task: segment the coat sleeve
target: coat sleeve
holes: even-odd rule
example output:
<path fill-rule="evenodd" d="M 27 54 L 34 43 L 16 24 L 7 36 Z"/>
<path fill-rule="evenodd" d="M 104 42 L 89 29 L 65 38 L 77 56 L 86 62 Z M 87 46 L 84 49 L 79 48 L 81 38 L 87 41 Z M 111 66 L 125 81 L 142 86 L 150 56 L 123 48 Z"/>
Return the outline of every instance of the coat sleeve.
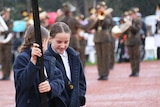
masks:
<path fill-rule="evenodd" d="M 30 61 L 29 54 L 28 56 L 24 54 L 20 54 L 15 60 L 14 65 L 13 63 L 14 78 L 16 86 L 23 88 L 30 88 L 35 82 L 37 75 L 38 67 L 31 62 Z"/>
<path fill-rule="evenodd" d="M 64 81 L 62 73 L 55 65 L 55 60 L 56 62 L 55 58 L 50 57 L 49 60 L 51 60 L 46 63 L 45 64 L 47 68 L 48 71 L 47 71 L 49 75 L 49 78 L 48 79 L 51 87 L 51 91 L 50 91 L 49 95 L 51 99 L 55 97 L 57 97 L 61 94 L 64 89 Z"/>
<path fill-rule="evenodd" d="M 86 105 L 85 104 L 86 100 L 85 96 L 86 92 L 86 79 L 84 74 L 84 70 L 82 66 L 82 62 L 81 64 L 80 62 L 80 69 L 79 82 L 79 92 L 80 106 Z M 79 61 L 81 62 L 80 59 L 79 57 Z"/>

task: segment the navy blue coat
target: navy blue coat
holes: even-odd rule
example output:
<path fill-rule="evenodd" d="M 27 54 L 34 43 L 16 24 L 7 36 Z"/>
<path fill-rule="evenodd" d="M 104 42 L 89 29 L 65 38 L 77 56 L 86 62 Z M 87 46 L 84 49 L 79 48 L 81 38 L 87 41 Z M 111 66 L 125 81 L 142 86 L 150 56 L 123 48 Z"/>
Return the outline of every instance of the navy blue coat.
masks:
<path fill-rule="evenodd" d="M 53 50 L 50 44 L 49 46 L 45 53 L 44 54 L 48 56 L 52 56 L 56 58 L 56 66 L 62 71 L 64 80 L 65 82 L 65 89 L 60 97 L 62 102 L 59 103 L 60 106 L 56 106 L 59 107 L 79 107 L 85 105 L 85 101 L 86 87 L 86 81 L 83 68 L 82 65 L 79 55 L 74 49 L 70 47 L 66 50 L 68 54 L 70 68 L 71 70 L 71 80 L 73 81 L 70 81 L 66 75 L 66 72 L 61 58 L 60 55 L 53 51 Z"/>
<path fill-rule="evenodd" d="M 40 98 L 38 88 L 38 84 L 40 83 L 39 78 L 39 67 L 35 65 L 30 61 L 31 55 L 31 49 L 26 49 L 26 50 L 18 55 L 13 65 L 14 77 L 15 86 L 16 90 L 16 107 L 41 107 L 40 102 Z M 49 106 L 47 107 L 51 107 L 50 104 L 51 100 L 59 96 L 63 90 L 64 89 L 64 85 L 63 76 L 59 69 L 55 67 L 55 59 L 54 57 L 44 56 L 44 65 L 46 69 L 47 73 L 47 78 L 51 86 L 51 91 L 48 93 L 47 94 L 48 101 Z"/>

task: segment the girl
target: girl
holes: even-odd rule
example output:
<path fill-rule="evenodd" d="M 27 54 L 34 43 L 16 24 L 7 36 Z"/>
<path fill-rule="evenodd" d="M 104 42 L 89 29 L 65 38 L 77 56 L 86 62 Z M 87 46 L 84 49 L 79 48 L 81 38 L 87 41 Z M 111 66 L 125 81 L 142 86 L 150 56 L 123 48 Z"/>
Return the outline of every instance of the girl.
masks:
<path fill-rule="evenodd" d="M 58 97 L 61 93 L 64 87 L 64 84 L 63 77 L 60 71 L 55 66 L 55 59 L 54 57 L 44 56 L 44 73 L 47 79 L 43 82 L 40 83 L 39 76 L 39 68 L 36 64 L 37 60 L 37 57 L 41 57 L 42 54 L 41 49 L 40 49 L 38 44 L 34 43 L 35 42 L 34 27 L 33 25 L 30 25 L 26 31 L 25 33 L 24 42 L 21 47 L 20 49 L 20 53 L 15 60 L 14 65 L 13 63 L 14 78 L 16 93 L 16 107 L 41 107 L 40 98 L 40 93 L 47 93 L 48 102 L 49 106 L 50 107 L 50 102 L 53 102 L 53 98 Z M 42 42 L 42 46 L 44 52 L 47 48 L 49 36 L 48 30 L 41 26 Z"/>
<path fill-rule="evenodd" d="M 57 22 L 51 27 L 50 36 L 50 43 L 51 43 L 45 53 L 46 56 L 51 56 L 56 58 L 56 66 L 60 69 L 63 74 L 64 79 L 65 83 L 65 89 L 61 95 L 60 97 L 62 101 L 63 102 L 59 102 L 57 107 L 79 107 L 84 105 L 85 103 L 86 86 L 86 82 L 83 67 L 82 69 L 82 64 L 80 60 L 79 55 L 73 48 L 69 47 L 69 45 L 71 34 L 70 27 L 69 29 L 68 25 L 62 22 Z"/>

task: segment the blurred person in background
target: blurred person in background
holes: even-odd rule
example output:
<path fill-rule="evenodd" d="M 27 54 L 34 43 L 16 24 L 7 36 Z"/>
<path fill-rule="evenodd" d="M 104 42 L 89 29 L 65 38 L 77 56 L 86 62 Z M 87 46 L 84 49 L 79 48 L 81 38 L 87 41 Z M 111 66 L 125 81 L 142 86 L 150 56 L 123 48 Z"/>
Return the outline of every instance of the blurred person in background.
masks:
<path fill-rule="evenodd" d="M 64 17 L 60 20 L 59 21 L 66 23 L 70 28 L 72 32 L 71 33 L 70 43 L 69 46 L 70 46 L 76 50 L 78 52 L 79 52 L 80 46 L 80 44 L 77 38 L 78 30 L 80 26 L 80 23 L 78 22 L 73 14 L 74 11 L 76 11 L 76 8 L 71 4 L 67 2 L 68 3 L 63 3 L 62 5 L 62 9 L 64 13 Z"/>
<path fill-rule="evenodd" d="M 140 49 L 141 41 L 140 30 L 142 26 L 142 20 L 139 18 L 137 16 L 138 9 L 135 7 L 130 9 L 131 13 L 130 12 L 131 21 L 130 26 L 127 31 L 127 37 L 125 43 L 126 47 L 127 45 L 129 57 L 130 58 L 131 70 L 131 75 L 130 73 L 129 77 L 135 77 L 139 76 L 140 66 Z"/>
<path fill-rule="evenodd" d="M 84 29 L 80 28 L 78 28 L 77 37 L 78 40 L 80 45 L 79 51 L 81 60 L 84 68 L 85 68 L 86 61 L 85 50 L 87 44 L 87 40 L 88 34 Z M 79 25 L 84 25 L 85 26 L 88 22 L 87 23 L 84 19 L 84 15 L 80 14 L 76 17 L 77 21 L 81 24 Z"/>
<path fill-rule="evenodd" d="M 3 32 L 2 31 L 0 35 L 2 38 L 0 40 L 0 57 L 2 68 L 2 78 L 0 80 L 9 80 L 10 78 L 11 69 L 12 65 L 12 39 L 14 35 L 13 31 L 12 30 L 13 25 L 13 21 L 10 17 L 11 8 L 10 10 L 10 8 L 6 8 L 2 11 L 1 15 L 6 24 L 8 28 L 8 30 Z"/>
<path fill-rule="evenodd" d="M 57 13 L 55 22 L 58 22 L 62 20 L 64 16 L 64 12 L 63 12 L 62 8 L 58 8 L 60 9 L 57 9 L 56 13 Z"/>
<path fill-rule="evenodd" d="M 157 59 L 160 60 L 160 3 L 159 3 L 156 8 L 157 24 L 156 22 L 156 26 L 155 37 L 155 43 L 157 47 Z"/>
<path fill-rule="evenodd" d="M 140 19 L 142 24 L 140 25 L 142 25 L 140 30 L 141 44 L 141 49 L 140 47 L 141 51 L 141 58 L 142 62 L 145 56 L 145 40 L 147 36 L 147 27 L 145 23 L 142 18 L 142 15 L 138 10 L 137 14 L 137 18 L 139 18 Z"/>
<path fill-rule="evenodd" d="M 125 11 L 124 12 L 120 20 L 119 19 L 120 26 L 123 26 L 123 24 L 127 27 L 125 28 L 121 27 L 126 30 L 122 30 L 125 31 L 120 35 L 119 39 L 119 43 L 118 48 L 120 48 L 120 55 L 119 62 L 129 62 L 128 48 L 127 47 L 125 44 L 125 43 L 127 36 L 127 31 L 130 26 L 131 20 L 131 15 L 130 17 L 131 11 L 129 10 Z"/>
<path fill-rule="evenodd" d="M 94 38 L 95 47 L 96 51 L 97 61 L 98 73 L 99 77 L 98 80 L 108 80 L 109 73 L 110 67 L 110 62 L 111 58 L 110 57 L 111 51 L 110 47 L 111 48 L 112 37 L 111 30 L 114 25 L 114 22 L 111 16 L 110 15 L 110 14 L 113 10 L 109 8 L 107 8 L 107 6 L 105 2 L 103 0 L 101 3 L 100 1 L 98 5 L 97 6 L 96 14 L 97 16 L 97 20 L 95 20 L 95 23 L 93 27 L 91 28 L 94 29 L 95 29 Z"/>

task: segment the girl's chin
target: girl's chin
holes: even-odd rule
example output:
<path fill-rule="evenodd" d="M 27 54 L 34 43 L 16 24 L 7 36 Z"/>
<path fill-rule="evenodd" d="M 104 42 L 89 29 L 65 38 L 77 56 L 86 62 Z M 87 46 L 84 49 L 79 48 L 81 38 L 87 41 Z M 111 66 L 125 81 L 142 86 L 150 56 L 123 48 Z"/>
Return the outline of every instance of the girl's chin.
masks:
<path fill-rule="evenodd" d="M 59 54 L 63 54 L 65 52 L 63 51 L 58 51 Z"/>

